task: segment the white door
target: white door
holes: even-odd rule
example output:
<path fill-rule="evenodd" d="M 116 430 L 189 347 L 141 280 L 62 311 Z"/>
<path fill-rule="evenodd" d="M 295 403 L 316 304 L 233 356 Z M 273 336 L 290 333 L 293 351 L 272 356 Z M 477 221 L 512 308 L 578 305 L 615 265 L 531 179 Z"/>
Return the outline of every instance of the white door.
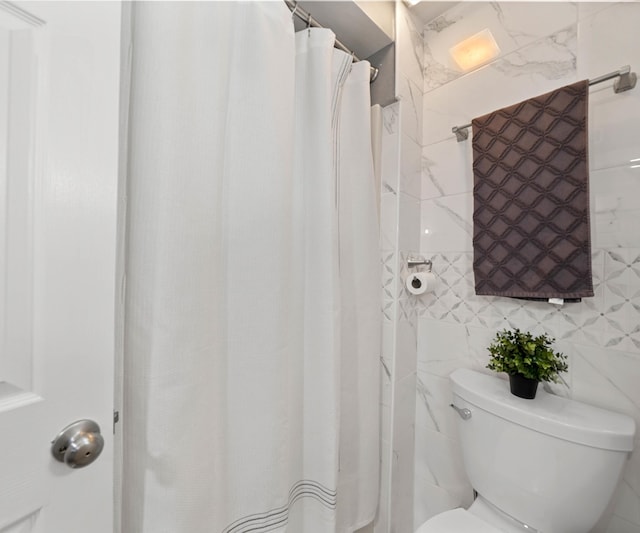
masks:
<path fill-rule="evenodd" d="M 0 533 L 112 533 L 113 529 L 113 399 L 116 202 L 118 159 L 118 110 L 121 6 L 119 2 L 0 2 Z M 94 463 L 76 470 L 52 458 L 51 441 L 62 428 L 79 419 L 92 419 L 98 423 L 105 441 L 104 450 Z"/>

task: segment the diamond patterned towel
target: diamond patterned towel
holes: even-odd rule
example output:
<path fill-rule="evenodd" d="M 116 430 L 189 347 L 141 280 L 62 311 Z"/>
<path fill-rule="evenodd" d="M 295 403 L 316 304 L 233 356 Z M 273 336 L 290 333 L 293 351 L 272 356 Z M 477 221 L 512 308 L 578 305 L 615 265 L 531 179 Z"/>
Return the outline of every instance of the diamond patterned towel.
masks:
<path fill-rule="evenodd" d="M 476 294 L 528 298 L 559 298 L 568 299 L 593 296 L 591 269 L 587 144 L 588 81 L 584 80 L 483 116 L 473 120 L 474 220 L 474 267 Z"/>

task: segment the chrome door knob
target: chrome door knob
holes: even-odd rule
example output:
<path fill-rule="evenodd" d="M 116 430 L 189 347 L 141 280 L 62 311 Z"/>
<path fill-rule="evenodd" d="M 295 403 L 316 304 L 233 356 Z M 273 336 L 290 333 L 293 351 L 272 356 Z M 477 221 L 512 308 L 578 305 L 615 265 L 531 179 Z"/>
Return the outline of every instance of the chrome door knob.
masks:
<path fill-rule="evenodd" d="M 100 428 L 98 424 L 91 420 L 79 420 L 64 428 L 55 438 L 52 442 L 51 452 L 55 459 L 66 464 L 72 468 L 80 468 L 88 465 L 95 461 L 101 453 L 104 446 L 104 440 L 100 432 Z"/>

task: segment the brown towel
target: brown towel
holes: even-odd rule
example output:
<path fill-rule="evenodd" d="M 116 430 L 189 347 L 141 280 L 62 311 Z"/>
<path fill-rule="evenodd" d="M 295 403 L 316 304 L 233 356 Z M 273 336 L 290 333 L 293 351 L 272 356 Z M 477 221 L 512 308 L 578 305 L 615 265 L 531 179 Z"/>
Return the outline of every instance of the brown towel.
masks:
<path fill-rule="evenodd" d="M 584 80 L 483 116 L 473 120 L 474 220 L 474 267 L 476 294 L 515 297 L 568 299 L 593 296 L 591 266 L 587 146 L 588 81 Z"/>

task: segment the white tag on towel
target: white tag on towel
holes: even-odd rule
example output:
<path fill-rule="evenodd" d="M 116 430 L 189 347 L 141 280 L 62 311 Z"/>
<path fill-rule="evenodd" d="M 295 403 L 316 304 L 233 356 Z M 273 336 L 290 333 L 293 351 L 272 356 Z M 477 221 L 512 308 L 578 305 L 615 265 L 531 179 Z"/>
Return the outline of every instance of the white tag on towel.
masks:
<path fill-rule="evenodd" d="M 564 304 L 564 299 L 560 298 L 549 298 L 548 301 L 550 304 L 559 305 L 561 305 L 560 306 Z"/>

